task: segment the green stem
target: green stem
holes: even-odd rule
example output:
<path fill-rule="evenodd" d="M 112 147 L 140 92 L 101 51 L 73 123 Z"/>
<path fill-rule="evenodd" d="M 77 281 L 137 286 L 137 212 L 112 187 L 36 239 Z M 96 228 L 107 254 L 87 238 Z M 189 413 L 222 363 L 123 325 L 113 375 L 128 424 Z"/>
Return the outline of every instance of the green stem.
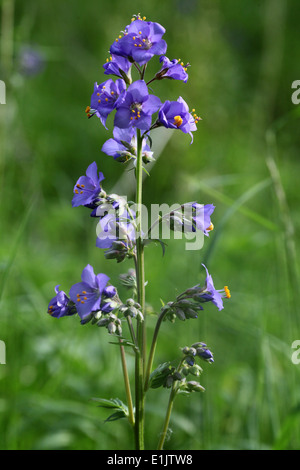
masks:
<path fill-rule="evenodd" d="M 163 450 L 164 443 L 167 435 L 170 419 L 174 403 L 174 401 L 177 391 L 175 384 L 173 382 L 172 388 L 170 394 L 167 410 L 163 427 L 158 444 L 157 450 Z"/>
<path fill-rule="evenodd" d="M 167 312 L 164 309 L 163 312 L 159 315 L 153 335 L 151 347 L 148 360 L 146 372 L 145 377 L 145 382 L 144 389 L 145 393 L 148 390 L 149 386 L 149 380 L 152 368 L 155 352 L 157 341 L 159 330 L 162 322 Z"/>
<path fill-rule="evenodd" d="M 131 393 L 130 384 L 127 367 L 124 346 L 122 345 L 122 341 L 120 338 L 120 349 L 122 366 L 124 379 L 125 389 L 126 393 L 129 416 L 128 418 L 131 425 L 134 426 L 135 422 L 134 414 L 133 409 L 133 405 Z"/>
<path fill-rule="evenodd" d="M 135 394 L 136 406 L 135 435 L 136 450 L 144 450 L 144 391 L 143 382 L 145 358 L 145 350 L 146 346 L 145 333 L 145 317 L 144 313 L 145 299 L 144 255 L 144 248 L 141 236 L 142 230 L 141 231 L 142 225 L 141 221 L 142 215 L 142 162 L 142 141 L 140 129 L 137 129 L 137 154 L 136 177 L 136 202 L 137 208 L 136 212 L 137 228 L 136 251 L 136 257 L 135 262 L 136 268 L 137 290 L 138 303 L 141 305 L 141 310 L 144 318 L 144 322 L 137 318 L 137 331 L 136 335 L 138 347 L 138 351 L 136 355 L 135 370 L 135 386 L 136 396 Z"/>
<path fill-rule="evenodd" d="M 169 426 L 170 419 L 174 403 L 175 398 L 178 391 L 178 387 L 175 381 L 173 383 L 170 394 L 167 410 L 163 427 L 158 444 L 157 450 L 163 450 L 164 443 L 166 438 Z M 184 362 L 185 358 L 182 358 L 177 368 L 177 372 L 181 372 L 180 371 Z"/>

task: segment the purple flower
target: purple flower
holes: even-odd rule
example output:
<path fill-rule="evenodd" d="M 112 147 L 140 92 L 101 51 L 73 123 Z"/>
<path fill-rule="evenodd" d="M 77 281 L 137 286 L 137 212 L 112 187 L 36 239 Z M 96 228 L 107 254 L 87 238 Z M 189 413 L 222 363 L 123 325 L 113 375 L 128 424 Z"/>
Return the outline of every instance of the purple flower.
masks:
<path fill-rule="evenodd" d="M 100 219 L 97 228 L 97 237 L 96 246 L 100 248 L 105 249 L 112 248 L 113 243 L 120 241 L 127 249 L 130 244 L 133 244 L 136 238 L 135 228 L 131 221 L 128 212 L 125 210 L 121 216 L 116 214 L 109 213 Z"/>
<path fill-rule="evenodd" d="M 187 103 L 184 101 L 182 97 L 179 97 L 177 101 L 166 101 L 162 106 L 159 111 L 158 118 L 159 123 L 167 128 L 178 129 L 185 133 L 189 133 L 193 139 L 192 132 L 197 130 L 196 123 L 200 118 L 190 113 Z"/>
<path fill-rule="evenodd" d="M 123 92 L 125 91 L 126 87 L 124 80 L 118 78 L 115 83 L 111 78 L 99 85 L 96 82 L 94 86 L 94 91 L 91 97 L 91 102 L 90 111 L 97 115 L 101 121 L 101 122 L 106 129 L 106 121 L 108 116 L 118 105 L 122 100 Z"/>
<path fill-rule="evenodd" d="M 81 277 L 82 281 L 72 286 L 70 290 L 70 298 L 75 304 L 79 315 L 82 320 L 90 314 L 91 312 L 100 310 L 102 296 L 105 291 L 109 277 L 102 273 L 95 276 L 94 271 L 92 266 L 88 264 L 83 270 Z"/>
<path fill-rule="evenodd" d="M 120 56 L 127 57 L 131 62 L 135 61 L 140 65 L 144 65 L 155 55 L 164 55 L 167 49 L 167 44 L 162 38 L 166 30 L 159 23 L 153 22 L 147 22 L 141 19 L 137 19 L 128 26 L 126 28 L 124 36 L 115 40 L 110 49 L 111 54 L 122 55 Z"/>
<path fill-rule="evenodd" d="M 104 74 L 109 75 L 114 75 L 118 77 L 123 78 L 129 85 L 131 82 L 131 68 L 132 64 L 129 60 L 124 57 L 113 54 L 110 57 L 103 66 L 104 70 Z"/>
<path fill-rule="evenodd" d="M 209 232 L 213 230 L 214 226 L 212 222 L 210 217 L 214 211 L 215 207 L 213 204 L 211 204 L 201 205 L 197 203 L 193 203 L 192 206 L 193 210 L 193 221 L 195 225 L 194 230 L 194 232 L 197 228 L 198 230 L 202 230 L 205 235 L 209 237 Z"/>
<path fill-rule="evenodd" d="M 34 76 L 40 73 L 44 69 L 45 63 L 45 58 L 39 51 L 34 48 L 30 46 L 22 47 L 19 53 L 19 65 L 21 74 L 30 77 Z"/>
<path fill-rule="evenodd" d="M 206 302 L 210 301 L 217 306 L 220 311 L 224 308 L 222 298 L 227 297 L 225 298 L 230 298 L 230 292 L 227 286 L 224 287 L 224 290 L 217 290 L 215 289 L 212 277 L 209 273 L 205 265 L 203 263 L 202 265 L 206 271 L 207 275 L 205 283 L 205 286 L 200 295 L 201 299 Z"/>
<path fill-rule="evenodd" d="M 118 106 L 114 121 L 114 125 L 119 128 L 123 129 L 125 128 L 136 127 L 142 130 L 147 130 L 151 127 L 152 115 L 158 110 L 161 105 L 160 99 L 154 95 L 149 95 L 146 83 L 142 80 L 137 80 L 129 86 L 123 96 L 122 101 Z"/>
<path fill-rule="evenodd" d="M 156 75 L 156 79 L 161 79 L 166 78 L 178 80 L 182 80 L 185 84 L 186 83 L 188 79 L 188 75 L 186 71 L 187 69 L 187 65 L 185 65 L 181 62 L 175 59 L 171 61 L 165 56 L 161 56 L 159 60 L 162 64 L 162 67 L 160 71 Z"/>
<path fill-rule="evenodd" d="M 125 162 L 137 155 L 137 149 L 136 132 L 134 128 L 130 128 L 122 129 L 115 127 L 113 132 L 114 138 L 111 138 L 105 142 L 101 150 L 108 155 L 121 162 Z M 149 161 L 153 160 L 153 153 L 150 148 L 147 144 L 145 137 L 142 142 L 142 155 L 144 160 Z"/>
<path fill-rule="evenodd" d="M 72 315 L 76 313 L 76 307 L 75 309 L 73 305 L 70 305 L 70 300 L 68 296 L 66 295 L 64 291 L 60 291 L 59 289 L 59 285 L 58 284 L 55 288 L 56 296 L 50 300 L 48 307 L 48 313 L 52 316 L 58 318 L 65 316 Z"/>
<path fill-rule="evenodd" d="M 168 222 L 171 230 L 176 231 L 185 232 L 183 233 L 192 232 L 196 232 L 196 230 L 200 230 L 207 236 L 209 236 L 209 233 L 214 227 L 211 221 L 210 217 L 214 210 L 215 206 L 211 204 L 203 205 L 196 203 L 186 203 L 179 207 L 179 209 L 172 212 L 163 218 Z"/>
<path fill-rule="evenodd" d="M 86 176 L 81 176 L 78 180 L 74 187 L 74 195 L 72 201 L 72 206 L 77 207 L 81 205 L 87 206 L 93 208 L 101 190 L 100 184 L 104 177 L 103 173 L 97 171 L 97 165 L 94 161 L 86 170 Z"/>

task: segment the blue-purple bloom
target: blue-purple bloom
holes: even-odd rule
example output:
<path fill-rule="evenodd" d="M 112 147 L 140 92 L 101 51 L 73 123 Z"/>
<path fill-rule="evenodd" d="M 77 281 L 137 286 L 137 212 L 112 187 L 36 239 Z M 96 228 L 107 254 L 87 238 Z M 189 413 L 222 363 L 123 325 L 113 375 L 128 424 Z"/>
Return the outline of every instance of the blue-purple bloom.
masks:
<path fill-rule="evenodd" d="M 101 187 L 100 184 L 104 177 L 103 173 L 100 171 L 98 175 L 97 164 L 94 162 L 90 164 L 86 171 L 86 176 L 81 176 L 77 181 L 74 187 L 74 195 L 72 201 L 72 206 L 77 207 L 81 205 L 89 207 L 94 208 L 96 202 L 101 191 Z"/>
<path fill-rule="evenodd" d="M 166 78 L 170 79 L 181 80 L 185 83 L 187 82 L 188 78 L 187 69 L 187 65 L 184 65 L 181 61 L 180 63 L 177 59 L 171 60 L 173 61 L 169 60 L 166 56 L 161 56 L 159 60 L 162 64 L 162 68 L 161 69 L 156 75 L 156 79 L 161 79 Z"/>
<path fill-rule="evenodd" d="M 180 231 L 186 233 L 191 232 L 195 232 L 200 229 L 206 236 L 209 236 L 209 232 L 214 228 L 210 217 L 214 210 L 215 206 L 211 204 L 201 205 L 203 204 L 193 203 L 187 203 L 180 206 L 178 210 L 176 210 L 169 214 L 165 219 L 169 222 L 170 228 L 174 231 Z"/>
<path fill-rule="evenodd" d="M 212 277 L 209 273 L 205 265 L 203 264 L 201 265 L 206 269 L 207 278 L 206 276 L 205 286 L 200 295 L 201 299 L 206 302 L 210 301 L 215 305 L 218 307 L 219 311 L 223 309 L 224 308 L 222 299 L 225 297 L 230 299 L 230 292 L 227 286 L 224 287 L 224 290 L 217 290 L 215 289 Z"/>
<path fill-rule="evenodd" d="M 106 121 L 109 114 L 119 105 L 122 100 L 123 93 L 127 87 L 123 79 L 118 79 L 114 82 L 111 78 L 99 85 L 96 82 L 94 85 L 94 91 L 91 97 L 91 102 L 90 109 L 92 114 L 96 114 L 105 128 L 106 128 Z"/>
<path fill-rule="evenodd" d="M 197 203 L 193 203 L 192 205 L 193 211 L 193 220 L 194 224 L 193 231 L 200 230 L 202 230 L 205 235 L 209 237 L 209 232 L 213 230 L 214 226 L 212 222 L 211 221 L 211 216 L 214 211 L 215 207 L 213 204 L 211 204 L 201 205 Z"/>
<path fill-rule="evenodd" d="M 59 290 L 59 286 L 58 284 L 55 288 L 56 296 L 51 299 L 48 306 L 48 313 L 52 316 L 58 318 L 75 314 L 76 310 L 70 301 L 70 299 L 66 294 L 64 291 Z"/>
<path fill-rule="evenodd" d="M 131 82 L 131 70 L 132 64 L 129 60 L 124 57 L 113 54 L 112 54 L 105 64 L 103 66 L 105 75 L 114 75 L 120 78 L 123 78 L 126 82 L 130 84 Z"/>
<path fill-rule="evenodd" d="M 159 23 L 153 22 L 147 22 L 141 19 L 136 19 L 128 26 L 127 26 L 123 37 L 117 38 L 110 48 L 110 53 L 122 56 L 127 58 L 132 62 L 136 62 L 140 65 L 144 65 L 155 55 L 161 55 L 166 53 L 167 47 L 166 42 L 162 38 L 166 30 Z"/>
<path fill-rule="evenodd" d="M 88 264 L 83 270 L 81 277 L 82 281 L 72 286 L 70 290 L 70 297 L 76 306 L 79 317 L 83 320 L 92 312 L 101 310 L 101 302 L 107 291 L 106 289 L 109 278 L 106 274 L 102 274 L 95 275 L 93 267 Z"/>
<path fill-rule="evenodd" d="M 149 95 L 147 86 L 144 80 L 137 80 L 128 87 L 127 91 L 123 94 L 121 103 L 119 103 L 115 116 L 114 125 L 117 127 L 122 129 L 127 128 L 136 127 L 142 130 L 147 130 L 151 127 L 152 115 L 161 107 L 161 102 L 159 98 L 154 95 Z"/>
<path fill-rule="evenodd" d="M 97 236 L 96 245 L 98 248 L 107 249 L 112 247 L 114 242 L 121 241 L 127 248 L 135 242 L 136 237 L 135 228 L 126 210 L 120 215 L 109 213 L 100 219 L 97 229 Z"/>
<path fill-rule="evenodd" d="M 158 118 L 158 123 L 159 123 L 167 128 L 176 129 L 180 129 L 182 132 L 190 134 L 193 142 L 193 137 L 192 132 L 197 130 L 196 123 L 200 118 L 190 113 L 189 108 L 187 104 L 182 97 L 179 97 L 177 101 L 170 101 L 168 100 L 164 102 L 159 111 Z"/>
<path fill-rule="evenodd" d="M 136 131 L 134 128 L 130 128 L 122 129 L 115 127 L 113 133 L 114 138 L 109 139 L 103 144 L 102 151 L 108 155 L 121 162 L 125 162 L 136 156 L 137 152 L 137 148 Z M 144 160 L 149 161 L 153 160 L 153 153 L 150 148 L 147 144 L 145 137 L 142 142 L 142 156 Z"/>

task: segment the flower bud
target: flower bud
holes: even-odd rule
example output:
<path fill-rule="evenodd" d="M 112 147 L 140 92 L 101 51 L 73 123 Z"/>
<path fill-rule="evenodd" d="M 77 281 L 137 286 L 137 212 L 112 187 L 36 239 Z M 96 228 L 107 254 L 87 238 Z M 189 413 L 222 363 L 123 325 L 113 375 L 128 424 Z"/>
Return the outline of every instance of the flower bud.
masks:
<path fill-rule="evenodd" d="M 186 318 L 185 314 L 183 310 L 177 307 L 175 311 L 176 315 L 181 321 L 185 321 L 186 319 Z"/>
<path fill-rule="evenodd" d="M 200 347 L 202 348 L 197 348 L 197 356 L 210 363 L 213 363 L 214 361 L 212 352 L 207 348 L 204 348 Z"/>
<path fill-rule="evenodd" d="M 115 324 L 112 322 L 110 322 L 107 327 L 108 331 L 110 334 L 114 334 L 115 333 L 117 328 Z"/>
<path fill-rule="evenodd" d="M 191 391 L 201 392 L 205 391 L 205 388 L 198 383 L 199 382 L 193 381 L 189 381 L 186 383 L 187 389 Z"/>

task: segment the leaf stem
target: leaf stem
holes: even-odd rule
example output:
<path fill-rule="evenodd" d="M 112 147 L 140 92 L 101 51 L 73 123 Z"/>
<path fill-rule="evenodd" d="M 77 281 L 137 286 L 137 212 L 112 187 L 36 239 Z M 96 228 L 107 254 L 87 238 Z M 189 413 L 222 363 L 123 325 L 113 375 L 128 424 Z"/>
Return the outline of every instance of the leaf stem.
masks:
<path fill-rule="evenodd" d="M 133 407 L 133 405 L 131 393 L 130 384 L 127 367 L 124 347 L 122 344 L 123 340 L 121 338 L 120 341 L 120 349 L 122 366 L 124 379 L 125 389 L 126 393 L 128 410 L 129 414 L 128 418 L 131 425 L 134 426 L 135 422 Z"/>

